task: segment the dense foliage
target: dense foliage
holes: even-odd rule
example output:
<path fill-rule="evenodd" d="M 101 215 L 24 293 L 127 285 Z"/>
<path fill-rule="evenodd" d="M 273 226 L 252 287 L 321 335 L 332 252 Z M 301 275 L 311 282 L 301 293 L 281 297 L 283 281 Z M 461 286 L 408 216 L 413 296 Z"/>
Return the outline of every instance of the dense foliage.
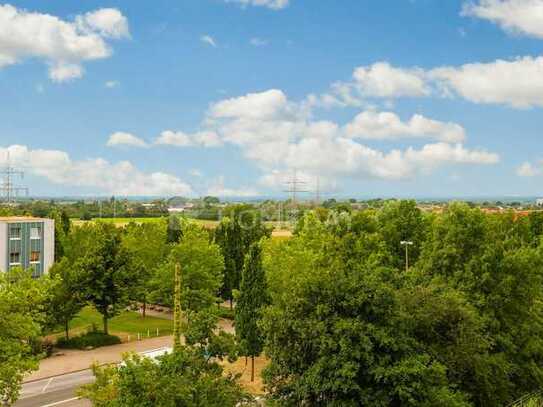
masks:
<path fill-rule="evenodd" d="M 17 400 L 22 380 L 24 375 L 37 368 L 38 355 L 33 354 L 32 342 L 37 339 L 42 332 L 42 327 L 45 323 L 46 317 L 45 310 L 51 283 L 48 278 L 37 280 L 32 279 L 31 273 L 16 268 L 7 273 L 0 273 L 0 404 L 9 406 Z"/>
<path fill-rule="evenodd" d="M 220 246 L 225 262 L 225 267 L 224 278 L 220 292 L 223 299 L 228 300 L 232 303 L 234 290 L 239 290 L 241 281 L 241 274 L 243 267 L 245 258 L 252 244 L 259 241 L 264 237 L 271 237 L 271 229 L 267 228 L 262 221 L 261 214 L 252 207 L 245 205 L 231 206 L 225 210 L 225 216 L 217 227 L 214 232 L 214 242 Z"/>
<path fill-rule="evenodd" d="M 143 400 L 157 406 L 183 405 L 192 406 L 235 405 L 246 398 L 234 377 L 225 375 L 218 361 L 233 355 L 259 356 L 263 349 L 270 362 L 264 376 L 271 403 L 296 406 L 503 406 L 541 390 L 543 381 L 543 211 L 523 216 L 517 212 L 487 213 L 468 204 L 452 203 L 440 213 L 421 211 L 414 201 L 378 202 L 371 208 L 356 210 L 350 203 L 328 201 L 325 208 L 306 209 L 291 239 L 269 239 L 270 233 L 251 204 L 223 208 L 227 215 L 213 233 L 191 222 L 180 218 L 119 227 L 101 221 L 70 227 L 65 214 L 55 211 L 58 261 L 48 276 L 35 280 L 19 269 L 0 276 L 0 396 L 8 405 L 16 399 L 23 374 L 37 367 L 39 336 L 63 328 L 68 336 L 69 321 L 86 305 L 92 305 L 103 315 L 105 334 L 108 320 L 131 303 L 173 306 L 175 266 L 180 268 L 185 345 L 159 363 L 130 356 L 121 368 L 96 369 L 97 383 L 84 393 L 98 406 L 137 406 Z M 220 297 L 229 300 L 236 296 L 235 320 L 237 340 L 223 332 L 215 332 L 219 311 L 213 312 Z M 409 269 L 406 273 L 406 240 L 414 243 L 408 247 Z M 215 199 L 208 198 L 204 205 L 219 205 Z M 69 343 L 87 340 L 75 337 Z"/>
<path fill-rule="evenodd" d="M 240 403 L 251 399 L 242 389 L 237 381 L 238 377 L 224 372 L 219 362 L 228 355 L 232 355 L 234 346 L 232 336 L 223 332 L 213 333 L 218 319 L 208 312 L 194 313 L 191 323 L 184 328 L 187 344 L 176 347 L 173 353 L 160 357 L 159 361 L 128 354 L 120 366 L 94 367 L 96 382 L 85 387 L 82 392 L 83 396 L 91 400 L 95 407 L 165 407 L 176 406 L 199 407 L 221 407 L 236 406 Z"/>
<path fill-rule="evenodd" d="M 269 303 L 265 273 L 262 264 L 262 250 L 259 243 L 254 243 L 250 248 L 246 256 L 242 274 L 242 280 L 235 312 L 235 321 L 236 333 L 240 343 L 242 354 L 247 357 L 251 357 L 251 381 L 254 381 L 254 358 L 262 353 L 264 342 L 262 333 L 258 324 L 261 318 L 264 307 Z"/>
<path fill-rule="evenodd" d="M 462 204 L 453 204 L 441 215 L 424 215 L 410 201 L 386 204 L 381 211 L 339 217 L 323 222 L 312 212 L 306 215 L 296 237 L 286 242 L 267 242 L 264 260 L 273 304 L 265 310 L 261 324 L 266 340 L 266 351 L 271 360 L 266 376 L 267 385 L 273 397 L 285 405 L 308 405 L 496 406 L 505 405 L 523 395 L 540 389 L 543 384 L 543 327 L 541 303 L 543 284 L 543 248 L 540 244 L 539 216 L 519 218 L 511 214 L 487 214 Z M 413 240 L 413 266 L 407 274 L 403 269 L 404 251 L 399 242 L 405 239 Z"/>

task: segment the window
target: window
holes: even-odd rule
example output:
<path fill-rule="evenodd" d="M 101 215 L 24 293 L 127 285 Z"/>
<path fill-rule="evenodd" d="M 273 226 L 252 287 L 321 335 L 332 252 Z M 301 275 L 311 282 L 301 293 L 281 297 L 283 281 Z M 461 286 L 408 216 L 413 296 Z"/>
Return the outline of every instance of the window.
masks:
<path fill-rule="evenodd" d="M 30 258 L 30 262 L 39 262 L 40 260 L 40 252 L 38 251 L 31 251 Z"/>
<path fill-rule="evenodd" d="M 31 227 L 30 232 L 30 238 L 33 239 L 40 239 L 40 228 L 38 227 Z"/>
<path fill-rule="evenodd" d="M 20 264 L 20 253 L 18 252 L 14 252 L 10 253 L 10 264 Z"/>
<path fill-rule="evenodd" d="M 10 229 L 10 238 L 13 239 L 20 239 L 21 237 L 21 227 L 19 226 L 11 226 Z"/>

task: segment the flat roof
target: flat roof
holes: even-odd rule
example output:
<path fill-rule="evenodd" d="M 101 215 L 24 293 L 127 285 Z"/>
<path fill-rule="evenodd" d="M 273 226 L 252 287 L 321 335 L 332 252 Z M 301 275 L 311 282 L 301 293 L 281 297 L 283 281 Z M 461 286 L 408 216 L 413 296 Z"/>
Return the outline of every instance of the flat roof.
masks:
<path fill-rule="evenodd" d="M 50 220 L 46 218 L 42 218 L 27 216 L 13 216 L 9 217 L 0 217 L 0 222 L 30 222 L 41 221 Z"/>

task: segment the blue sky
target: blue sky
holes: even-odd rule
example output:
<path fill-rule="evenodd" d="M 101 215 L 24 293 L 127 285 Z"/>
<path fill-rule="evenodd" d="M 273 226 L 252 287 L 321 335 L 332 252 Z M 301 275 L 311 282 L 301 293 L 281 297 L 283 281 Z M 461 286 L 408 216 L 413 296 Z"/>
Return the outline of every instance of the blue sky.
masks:
<path fill-rule="evenodd" d="M 543 96 L 543 0 L 479 0 L 475 1 L 403 0 L 218 0 L 92 1 L 16 1 L 0 4 L 0 162 L 5 162 L 8 150 L 12 161 L 26 170 L 26 183 L 34 195 L 184 195 L 261 196 L 280 195 L 285 183 L 295 171 L 311 191 L 319 178 L 322 190 L 333 196 L 539 196 L 543 179 L 541 140 Z"/>

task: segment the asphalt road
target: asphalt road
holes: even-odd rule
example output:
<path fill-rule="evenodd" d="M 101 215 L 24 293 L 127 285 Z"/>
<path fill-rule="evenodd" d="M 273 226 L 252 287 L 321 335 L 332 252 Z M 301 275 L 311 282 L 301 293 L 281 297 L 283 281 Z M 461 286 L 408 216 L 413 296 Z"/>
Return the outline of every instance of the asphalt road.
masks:
<path fill-rule="evenodd" d="M 80 371 L 66 374 L 24 383 L 21 392 L 19 401 L 13 407 L 53 407 L 57 406 L 64 407 L 89 407 L 91 404 L 86 400 L 79 399 L 76 394 L 77 389 L 83 385 L 94 382 L 94 375 L 90 369 Z M 172 351 L 171 347 L 164 347 L 141 352 L 139 354 L 149 358 L 154 359 Z"/>
<path fill-rule="evenodd" d="M 92 382 L 94 379 L 91 369 L 32 382 L 24 383 L 19 400 L 14 407 L 52 407 L 56 406 L 65 407 L 86 407 L 91 405 L 88 401 L 78 399 L 76 395 L 76 390 L 81 386 Z"/>

